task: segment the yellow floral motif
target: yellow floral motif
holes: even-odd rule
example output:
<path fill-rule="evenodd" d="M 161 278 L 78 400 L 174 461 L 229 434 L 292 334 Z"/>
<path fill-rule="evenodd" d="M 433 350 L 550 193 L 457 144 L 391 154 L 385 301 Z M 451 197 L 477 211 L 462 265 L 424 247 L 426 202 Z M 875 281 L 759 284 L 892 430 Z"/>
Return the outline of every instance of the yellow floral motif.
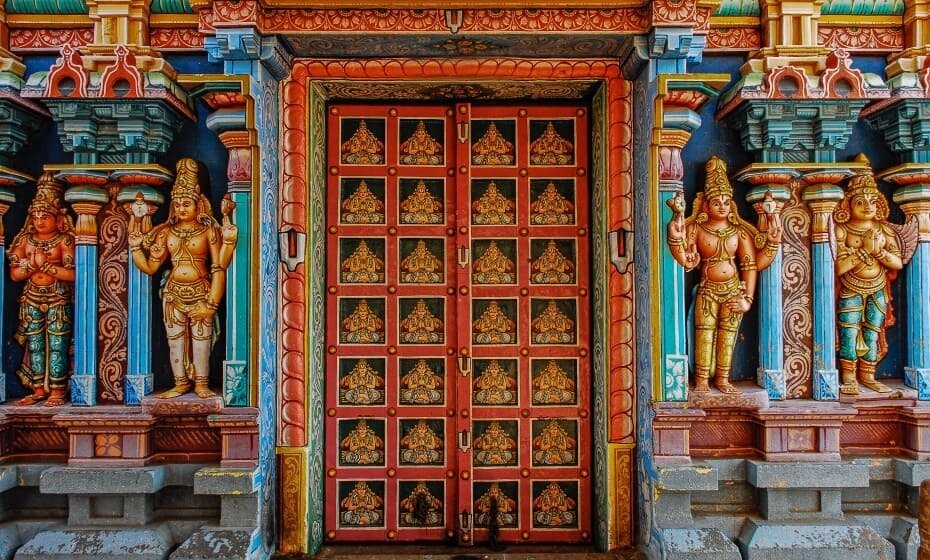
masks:
<path fill-rule="evenodd" d="M 349 140 L 343 143 L 341 147 L 341 162 L 347 164 L 380 164 L 384 162 L 384 145 L 369 129 L 365 121 L 361 120 L 356 131 Z"/>
<path fill-rule="evenodd" d="M 514 202 L 503 195 L 494 181 L 490 181 L 483 195 L 476 201 L 472 204 L 473 214 L 473 223 L 480 225 L 506 225 L 515 223 L 515 216 L 514 211 L 515 207 Z"/>
<path fill-rule="evenodd" d="M 543 313 L 533 320 L 531 324 L 533 335 L 533 341 L 538 344 L 563 344 L 572 343 L 574 339 L 574 321 L 568 317 L 559 309 L 555 300 L 550 300 Z"/>
<path fill-rule="evenodd" d="M 560 252 L 554 240 L 550 240 L 546 248 L 540 256 L 532 262 L 531 268 L 532 272 L 532 282 L 542 284 L 562 284 L 574 282 L 574 263 Z"/>
<path fill-rule="evenodd" d="M 384 261 L 369 249 L 367 242 L 362 239 L 355 250 L 342 264 L 341 269 L 343 282 L 352 283 L 378 283 L 384 281 Z"/>
<path fill-rule="evenodd" d="M 564 225 L 574 223 L 574 205 L 559 192 L 556 186 L 553 182 L 549 182 L 543 191 L 531 205 L 531 213 L 530 222 L 536 225 Z"/>
<path fill-rule="evenodd" d="M 571 142 L 561 137 L 555 128 L 553 123 L 549 122 L 541 136 L 532 142 L 530 146 L 530 162 L 535 165 L 564 165 L 572 163 L 573 159 L 573 146 Z"/>
<path fill-rule="evenodd" d="M 472 148 L 472 163 L 476 165 L 513 165 L 515 158 L 514 145 L 503 137 L 496 125 L 493 121 L 484 135 L 476 142 Z"/>
<path fill-rule="evenodd" d="M 113 434 L 98 434 L 94 436 L 94 457 L 122 457 L 122 442 L 120 436 Z"/>
<path fill-rule="evenodd" d="M 483 254 L 475 260 L 473 267 L 473 282 L 477 284 L 511 284 L 516 282 L 516 276 L 514 272 L 515 266 L 514 262 L 503 253 L 499 248 L 496 240 L 492 240 Z"/>
<path fill-rule="evenodd" d="M 379 224 L 385 222 L 384 206 L 383 202 L 376 197 L 371 191 L 366 181 L 361 180 L 352 195 L 351 195 L 342 202 L 342 221 L 351 224 Z"/>

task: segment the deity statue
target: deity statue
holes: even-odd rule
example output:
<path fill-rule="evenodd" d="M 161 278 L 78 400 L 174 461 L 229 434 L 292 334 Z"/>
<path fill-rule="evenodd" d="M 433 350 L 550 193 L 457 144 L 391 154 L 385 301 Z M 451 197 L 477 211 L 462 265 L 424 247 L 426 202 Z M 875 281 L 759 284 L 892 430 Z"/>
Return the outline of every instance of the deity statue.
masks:
<path fill-rule="evenodd" d="M 364 298 L 358 304 L 356 308 L 349 316 L 342 320 L 342 330 L 340 334 L 341 341 L 345 343 L 357 343 L 361 344 L 380 343 L 384 341 L 384 321 L 375 314 Z"/>
<path fill-rule="evenodd" d="M 565 139 L 557 132 L 553 123 L 549 122 L 541 136 L 532 142 L 530 146 L 530 162 L 535 165 L 563 165 L 570 164 L 573 159 L 573 146 L 571 142 Z"/>
<path fill-rule="evenodd" d="M 384 379 L 369 363 L 367 359 L 361 358 L 347 375 L 340 380 L 340 396 L 342 401 L 348 404 L 358 405 L 375 404 L 384 404 Z"/>
<path fill-rule="evenodd" d="M 413 191 L 400 203 L 400 222 L 406 224 L 437 224 L 442 223 L 443 219 L 442 211 L 444 205 L 429 190 L 424 181 L 420 180 L 415 186 Z"/>
<path fill-rule="evenodd" d="M 366 181 L 360 180 L 354 192 L 341 203 L 342 217 L 342 221 L 351 224 L 377 224 L 384 223 L 385 219 L 384 208 L 384 203 L 373 194 L 369 186 Z"/>
<path fill-rule="evenodd" d="M 444 338 L 444 330 L 443 321 L 433 315 L 427 305 L 425 300 L 419 299 L 412 310 L 400 323 L 401 334 L 400 338 L 401 342 L 412 344 L 429 344 L 442 343 Z"/>
<path fill-rule="evenodd" d="M 474 439 L 473 446 L 475 450 L 475 460 L 477 464 L 486 465 L 510 465 L 515 463 L 516 455 L 514 451 L 517 447 L 516 441 L 507 432 L 498 421 L 491 421 L 481 435 Z"/>
<path fill-rule="evenodd" d="M 443 517 L 443 502 L 431 494 L 424 481 L 418 481 L 416 487 L 407 497 L 400 501 L 401 521 L 401 526 L 432 526 L 441 525 Z"/>
<path fill-rule="evenodd" d="M 357 481 L 352 491 L 340 502 L 342 522 L 347 525 L 358 526 L 367 526 L 380 525 L 383 520 L 383 499 L 379 496 L 363 481 Z"/>
<path fill-rule="evenodd" d="M 62 203 L 62 188 L 51 173 L 45 173 L 38 179 L 36 196 L 31 202 L 23 229 L 15 236 L 8 252 L 11 280 L 27 282 L 19 299 L 20 305 L 19 323 L 13 338 L 24 347 L 25 352 L 17 373 L 23 385 L 33 393 L 16 401 L 15 405 L 31 405 L 44 400 L 47 407 L 60 406 L 66 402 L 68 391 L 68 358 L 73 321 L 72 286 L 75 280 L 75 233 L 72 221 Z"/>
<path fill-rule="evenodd" d="M 496 240 L 491 240 L 487 248 L 483 254 L 474 261 L 472 275 L 474 284 L 500 284 L 515 283 L 516 279 L 515 266 L 514 262 L 501 251 Z"/>
<path fill-rule="evenodd" d="M 411 370 L 402 376 L 400 380 L 400 403 L 405 404 L 437 404 L 442 402 L 443 396 L 441 391 L 443 387 L 443 378 L 432 371 L 425 359 L 419 359 Z"/>
<path fill-rule="evenodd" d="M 517 380 L 505 371 L 498 360 L 491 360 L 485 369 L 474 381 L 474 403 L 484 405 L 503 405 L 516 403 Z"/>
<path fill-rule="evenodd" d="M 402 259 L 400 264 L 401 274 L 401 281 L 405 283 L 438 283 L 442 281 L 443 262 L 431 253 L 424 240 L 418 240 L 413 251 Z"/>
<path fill-rule="evenodd" d="M 535 498 L 533 502 L 535 522 L 539 525 L 553 527 L 573 525 L 577 522 L 576 502 L 565 493 L 556 481 L 551 481 L 540 495 Z"/>
<path fill-rule="evenodd" d="M 400 440 L 401 456 L 401 462 L 411 464 L 441 464 L 442 458 L 443 441 L 441 436 L 436 435 L 425 420 L 420 419 L 413 427 L 412 426 Z"/>
<path fill-rule="evenodd" d="M 512 165 L 515 160 L 515 154 L 514 145 L 502 135 L 494 122 L 491 122 L 487 131 L 472 147 L 472 163 L 476 165 Z"/>
<path fill-rule="evenodd" d="M 341 278 L 343 282 L 352 283 L 379 283 L 384 281 L 384 273 L 385 265 L 383 260 L 369 248 L 367 243 L 363 238 L 353 252 L 341 265 Z"/>
<path fill-rule="evenodd" d="M 506 225 L 515 223 L 515 206 L 514 202 L 506 197 L 500 190 L 497 184 L 493 180 L 489 182 L 485 191 L 472 205 L 474 223 L 480 225 Z"/>
<path fill-rule="evenodd" d="M 492 482 L 488 490 L 479 499 L 475 501 L 475 525 L 486 527 L 491 525 L 491 514 L 493 509 L 497 509 L 497 525 L 507 527 L 516 525 L 516 510 L 517 506 L 516 501 L 505 493 L 500 487 L 499 482 Z"/>
<path fill-rule="evenodd" d="M 424 121 L 420 120 L 417 125 L 415 130 L 411 137 L 400 144 L 400 162 L 403 164 L 414 165 L 437 165 L 442 163 L 442 144 L 435 140 L 428 132 Z"/>
<path fill-rule="evenodd" d="M 562 284 L 574 282 L 574 263 L 560 252 L 556 244 L 555 240 L 550 240 L 546 248 L 540 256 L 531 263 L 532 277 L 533 282 L 543 284 Z"/>
<path fill-rule="evenodd" d="M 535 225 L 565 225 L 573 223 L 574 219 L 574 205 L 559 192 L 555 184 L 550 181 L 545 188 L 531 205 L 531 223 Z"/>
<path fill-rule="evenodd" d="M 384 145 L 368 127 L 365 120 L 361 120 L 356 131 L 349 139 L 341 145 L 342 163 L 351 164 L 380 164 L 384 162 Z"/>
<path fill-rule="evenodd" d="M 726 164 L 716 156 L 708 161 L 705 168 L 707 175 L 705 189 L 695 197 L 692 216 L 686 220 L 684 216 L 684 199 L 681 193 L 667 202 L 674 214 L 668 225 L 668 245 L 673 258 L 689 271 L 701 264 L 701 277 L 694 304 L 695 344 L 695 392 L 709 392 L 709 380 L 713 369 L 716 387 L 723 393 L 738 393 L 730 381 L 731 361 L 740 322 L 744 313 L 750 309 L 754 297 L 758 271 L 765 269 L 776 256 L 782 233 L 780 218 L 773 208 L 765 211 L 765 232 L 761 233 L 751 224 L 739 217 L 733 195 L 733 190 L 726 174 Z"/>
<path fill-rule="evenodd" d="M 875 379 L 876 365 L 887 353 L 886 330 L 895 322 L 891 304 L 890 284 L 915 251 L 918 239 L 917 222 L 913 220 L 902 226 L 888 222 L 889 208 L 885 197 L 878 189 L 871 170 L 850 179 L 844 198 L 834 211 L 833 216 L 836 245 L 836 273 L 838 277 L 838 304 L 839 366 L 841 377 L 840 391 L 845 394 L 856 395 L 860 393 L 859 384 L 879 393 L 891 392 L 890 388 Z"/>
<path fill-rule="evenodd" d="M 236 206 L 227 194 L 221 205 L 222 223 L 216 222 L 209 200 L 201 192 L 198 180 L 198 165 L 193 159 L 183 158 L 177 162 L 175 180 L 171 193 L 171 204 L 167 221 L 145 232 L 141 217 L 134 213 L 129 225 L 128 242 L 134 264 L 145 274 L 154 275 L 170 256 L 172 265 L 163 290 L 163 314 L 169 349 L 169 355 L 175 386 L 158 397 L 163 398 L 177 397 L 193 390 L 201 399 L 216 395 L 209 387 L 209 358 L 214 339 L 214 317 L 226 287 L 226 271 L 232 258 L 238 236 L 238 229 L 229 218 Z"/>
<path fill-rule="evenodd" d="M 548 364 L 538 375 L 534 376 L 532 381 L 533 393 L 533 404 L 572 404 L 575 400 L 575 384 L 555 360 L 549 360 Z"/>
<path fill-rule="evenodd" d="M 534 464 L 551 466 L 556 465 L 566 465 L 576 463 L 576 454 L 575 450 L 576 440 L 569 435 L 556 419 L 551 419 L 545 426 L 540 434 L 533 438 L 533 460 Z"/>
<path fill-rule="evenodd" d="M 531 324 L 533 335 L 533 341 L 538 344 L 568 344 L 574 342 L 574 321 L 563 313 L 559 308 L 555 300 L 550 300 L 545 309 L 540 315 L 532 320 Z"/>
<path fill-rule="evenodd" d="M 341 459 L 343 463 L 357 465 L 374 465 L 383 463 L 384 457 L 384 440 L 369 427 L 365 419 L 359 419 L 357 424 L 341 442 Z"/>
<path fill-rule="evenodd" d="M 480 344 L 512 344 L 516 342 L 516 322 L 508 317 L 496 300 L 492 300 L 478 319 L 473 322 L 474 342 Z"/>

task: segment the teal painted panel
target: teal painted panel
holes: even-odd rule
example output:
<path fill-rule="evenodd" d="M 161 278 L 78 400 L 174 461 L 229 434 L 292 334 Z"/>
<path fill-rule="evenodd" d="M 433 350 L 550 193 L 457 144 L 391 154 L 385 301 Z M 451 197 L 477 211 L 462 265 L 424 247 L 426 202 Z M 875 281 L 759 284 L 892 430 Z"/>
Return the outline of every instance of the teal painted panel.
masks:
<path fill-rule="evenodd" d="M 715 16 L 759 16 L 761 12 L 759 4 L 759 0 L 723 0 L 718 8 L 714 13 Z"/>
<path fill-rule="evenodd" d="M 167 14 L 190 13 L 194 13 L 190 5 L 189 0 L 152 0 L 151 5 L 151 11 L 155 14 Z"/>
<path fill-rule="evenodd" d="M 905 8 L 904 0 L 825 0 L 821 11 L 822 15 L 835 15 L 839 16 L 846 15 L 869 16 L 899 16 L 904 14 Z"/>
<path fill-rule="evenodd" d="M 6 12 L 10 14 L 44 14 L 63 15 L 84 14 L 88 14 L 88 8 L 84 0 L 7 0 L 5 6 Z"/>

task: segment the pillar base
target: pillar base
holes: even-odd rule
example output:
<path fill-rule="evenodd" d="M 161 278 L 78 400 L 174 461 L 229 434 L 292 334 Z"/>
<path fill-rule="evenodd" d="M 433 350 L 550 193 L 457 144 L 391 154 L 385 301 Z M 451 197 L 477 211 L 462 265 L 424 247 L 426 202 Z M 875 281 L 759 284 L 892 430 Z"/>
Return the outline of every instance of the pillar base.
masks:
<path fill-rule="evenodd" d="M 917 390 L 918 400 L 930 400 L 930 368 L 922 368 L 904 367 L 904 378 L 905 384 L 909 387 Z"/>
<path fill-rule="evenodd" d="M 839 399 L 839 377 L 838 370 L 833 369 L 827 370 L 815 370 L 813 380 L 813 399 L 821 401 L 835 401 Z"/>
<path fill-rule="evenodd" d="M 760 387 L 766 389 L 770 400 L 785 400 L 787 391 L 785 375 L 783 369 L 767 369 L 759 368 L 757 371 L 757 381 Z"/>
<path fill-rule="evenodd" d="M 96 375 L 76 375 L 71 376 L 70 390 L 71 396 L 71 403 L 76 406 L 91 406 L 96 404 Z"/>
<path fill-rule="evenodd" d="M 132 406 L 140 406 L 142 402 L 143 397 L 153 392 L 153 376 L 150 372 L 146 374 L 131 374 L 126 376 L 125 391 L 125 404 Z"/>

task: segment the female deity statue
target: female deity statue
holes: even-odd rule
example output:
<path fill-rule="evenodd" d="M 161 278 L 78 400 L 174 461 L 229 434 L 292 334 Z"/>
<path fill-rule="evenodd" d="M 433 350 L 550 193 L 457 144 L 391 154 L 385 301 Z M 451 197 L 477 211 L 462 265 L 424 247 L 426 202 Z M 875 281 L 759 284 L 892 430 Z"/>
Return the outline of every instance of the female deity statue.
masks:
<path fill-rule="evenodd" d="M 668 225 L 668 245 L 673 258 L 688 271 L 701 264 L 701 279 L 694 304 L 695 342 L 695 392 L 709 392 L 709 379 L 713 368 L 716 388 L 725 393 L 739 392 L 730 382 L 731 361 L 740 322 L 744 313 L 750 309 L 755 292 L 758 272 L 771 264 L 781 241 L 782 230 L 779 215 L 766 211 L 766 233 L 761 233 L 752 225 L 740 218 L 733 197 L 733 190 L 727 177 L 725 163 L 715 156 L 706 163 L 707 178 L 704 192 L 697 195 L 692 216 L 685 221 L 683 196 L 679 194 L 668 202 L 674 214 Z"/>
<path fill-rule="evenodd" d="M 834 211 L 834 230 L 837 247 L 836 258 L 836 272 L 839 280 L 838 295 L 839 366 L 841 377 L 841 393 L 859 395 L 859 384 L 879 393 L 891 392 L 890 388 L 875 379 L 876 365 L 887 354 L 886 329 L 895 322 L 891 307 L 890 283 L 912 256 L 917 244 L 916 220 L 900 226 L 887 222 L 889 211 L 886 199 L 878 189 L 871 171 L 851 178 L 844 198 Z"/>
<path fill-rule="evenodd" d="M 24 386 L 33 393 L 16 401 L 15 405 L 31 405 L 46 399 L 45 406 L 60 406 L 66 402 L 68 387 L 68 360 L 70 337 L 73 323 L 72 286 L 75 280 L 75 238 L 74 226 L 61 201 L 61 187 L 50 173 L 45 173 L 38 180 L 36 195 L 30 206 L 24 227 L 15 237 L 8 252 L 11 279 L 15 281 L 28 281 L 20 297 L 19 323 L 14 337 L 26 350 L 17 372 Z"/>
<path fill-rule="evenodd" d="M 209 387 L 209 358 L 214 339 L 214 317 L 226 287 L 226 271 L 232 258 L 239 231 L 229 217 L 236 206 L 228 196 L 221 203 L 222 223 L 215 221 L 209 201 L 201 192 L 198 180 L 198 165 L 193 159 L 183 158 L 177 162 L 175 182 L 171 192 L 171 204 L 167 221 L 145 232 L 140 216 L 134 214 L 129 226 L 128 241 L 134 264 L 144 273 L 154 275 L 170 256 L 172 265 L 163 292 L 164 323 L 168 340 L 170 360 L 175 386 L 158 397 L 163 398 L 177 397 L 193 390 L 201 399 L 216 395 Z"/>

